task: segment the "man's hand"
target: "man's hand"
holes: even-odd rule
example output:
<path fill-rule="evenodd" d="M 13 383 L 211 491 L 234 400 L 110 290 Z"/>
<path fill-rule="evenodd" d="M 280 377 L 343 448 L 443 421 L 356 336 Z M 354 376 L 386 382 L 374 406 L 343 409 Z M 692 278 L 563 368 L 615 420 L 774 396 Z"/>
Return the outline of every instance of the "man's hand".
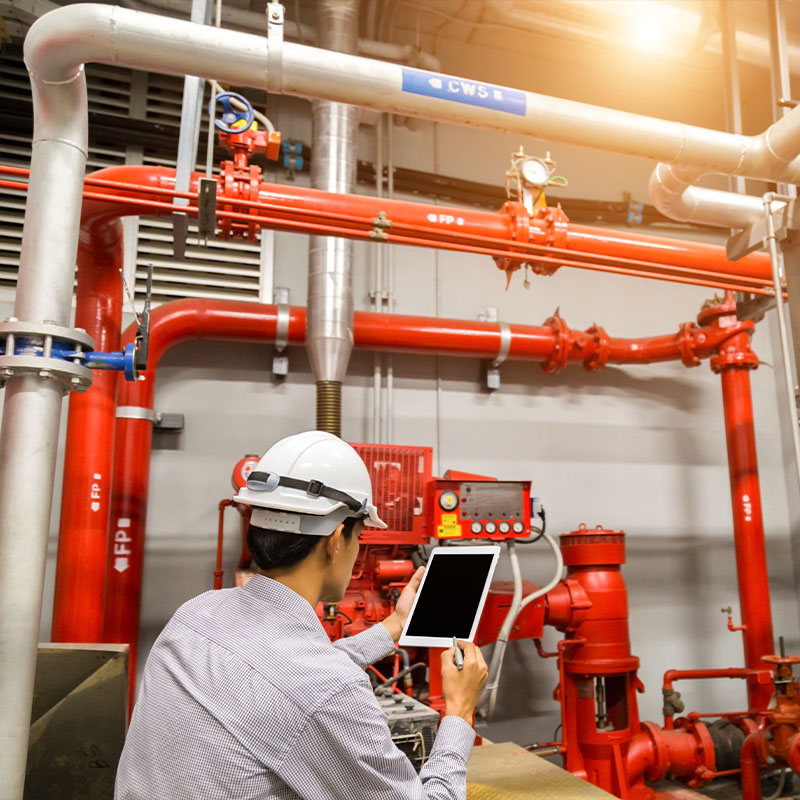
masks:
<path fill-rule="evenodd" d="M 403 590 L 398 599 L 393 613 L 383 621 L 384 626 L 388 629 L 392 637 L 393 641 L 397 642 L 400 636 L 413 604 L 418 589 L 425 570 L 424 566 L 420 566 L 412 576 L 409 582 Z"/>
<path fill-rule="evenodd" d="M 475 707 L 488 676 L 488 669 L 480 649 L 472 643 L 464 642 L 459 640 L 458 645 L 463 650 L 464 660 L 463 670 L 458 670 L 454 660 L 454 646 L 442 651 L 441 660 L 442 690 L 446 705 L 446 714 L 458 716 L 471 725 Z"/>

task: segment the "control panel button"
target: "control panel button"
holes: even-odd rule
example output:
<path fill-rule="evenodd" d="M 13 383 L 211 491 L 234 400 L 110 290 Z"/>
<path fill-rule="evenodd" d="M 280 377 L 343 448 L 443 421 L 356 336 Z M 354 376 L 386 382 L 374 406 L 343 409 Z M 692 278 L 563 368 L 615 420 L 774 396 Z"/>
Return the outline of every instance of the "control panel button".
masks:
<path fill-rule="evenodd" d="M 510 533 L 511 528 L 511 524 L 507 521 L 504 520 L 499 523 L 499 531 L 504 534 Z"/>
<path fill-rule="evenodd" d="M 470 529 L 473 534 L 480 534 L 483 530 L 483 523 L 479 521 L 475 521 L 471 523 Z"/>
<path fill-rule="evenodd" d="M 459 504 L 459 498 L 457 493 L 452 490 L 447 490 L 442 492 L 439 498 L 439 504 L 442 509 L 449 512 L 457 508 Z"/>
<path fill-rule="evenodd" d="M 493 521 L 487 521 L 484 527 L 485 532 L 488 534 L 492 534 L 496 533 L 497 529 L 497 524 Z"/>
<path fill-rule="evenodd" d="M 517 520 L 512 525 L 512 529 L 514 533 L 519 534 L 524 532 L 525 528 L 523 521 Z"/>

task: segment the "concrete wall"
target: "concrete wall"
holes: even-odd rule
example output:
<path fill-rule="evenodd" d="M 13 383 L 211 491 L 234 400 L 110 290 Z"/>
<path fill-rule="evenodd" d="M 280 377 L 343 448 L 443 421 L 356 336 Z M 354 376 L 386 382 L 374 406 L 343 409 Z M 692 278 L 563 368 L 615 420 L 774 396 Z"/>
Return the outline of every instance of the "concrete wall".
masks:
<path fill-rule="evenodd" d="M 690 370 L 675 364 L 606 369 L 591 375 L 574 366 L 557 376 L 546 376 L 536 364 L 504 364 L 501 390 L 490 395 L 482 387 L 482 365 L 473 360 L 394 356 L 394 442 L 435 446 L 435 471 L 453 468 L 531 481 L 546 505 L 550 532 L 570 531 L 582 522 L 628 532 L 628 562 L 625 568 L 631 603 L 631 637 L 647 692 L 642 699 L 642 718 L 660 718 L 660 677 L 665 669 L 738 665 L 742 660 L 740 635 L 727 632 L 720 608 L 732 604 L 738 617 L 729 492 L 719 380 L 706 366 Z M 244 453 L 260 453 L 281 436 L 314 426 L 314 390 L 304 350 L 291 350 L 289 378 L 278 384 L 270 376 L 271 348 L 207 343 L 180 345 L 166 356 L 158 373 L 156 410 L 185 414 L 184 432 L 154 434 L 142 618 L 142 656 L 178 604 L 211 586 L 215 546 L 217 501 L 230 493 L 231 468 Z M 615 336 L 646 336 L 676 331 L 679 323 L 693 319 L 712 290 L 564 269 L 551 278 L 534 278 L 526 291 L 518 273 L 507 292 L 504 277 L 488 258 L 408 248 L 395 249 L 396 312 L 473 319 L 492 305 L 507 322 L 540 323 L 557 308 L 573 328 L 599 323 Z M 569 196 L 619 200 L 624 189 L 645 201 L 650 164 L 642 160 L 423 122 L 394 131 L 397 165 L 501 184 L 510 153 L 524 143 L 527 153 L 550 151 L 570 181 Z M 789 542 L 787 504 L 773 370 L 765 365 L 752 374 L 776 634 L 786 634 L 790 651 L 800 648 Z M 554 662 L 538 660 L 531 642 L 521 642 L 509 648 L 496 721 L 484 732 L 491 738 L 527 742 L 552 738 L 559 712 L 551 697 L 556 681 Z M 343 394 L 345 439 L 367 442 L 371 429 L 373 355 L 355 352 Z M 276 285 L 291 287 L 291 303 L 305 305 L 306 238 L 277 235 Z M 743 708 L 744 688 L 731 681 L 683 688 L 688 707 L 704 711 Z M 288 138 L 308 140 L 309 124 L 304 103 L 280 100 L 270 113 Z M 454 52 L 446 68 L 483 78 L 533 88 L 531 72 L 514 82 L 495 61 L 467 64 L 465 53 Z M 369 273 L 376 245 L 356 246 L 356 308 L 368 309 Z M 545 581 L 553 567 L 546 547 L 540 544 L 522 550 L 524 578 Z M 770 319 L 760 325 L 753 346 L 767 365 L 778 361 Z M 42 637 L 48 636 L 59 497 L 56 491 Z M 227 526 L 226 566 L 232 569 L 238 551 L 237 522 L 231 514 Z M 358 157 L 374 158 L 374 133 L 362 128 Z M 510 576 L 504 559 L 496 577 Z"/>

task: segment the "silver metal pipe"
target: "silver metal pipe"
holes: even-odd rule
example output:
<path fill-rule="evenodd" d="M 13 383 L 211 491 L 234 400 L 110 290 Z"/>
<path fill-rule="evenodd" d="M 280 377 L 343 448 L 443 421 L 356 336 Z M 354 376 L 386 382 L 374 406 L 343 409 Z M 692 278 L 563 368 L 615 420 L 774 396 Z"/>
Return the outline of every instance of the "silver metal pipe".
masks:
<path fill-rule="evenodd" d="M 378 444 L 381 440 L 381 423 L 380 400 L 383 370 L 382 365 L 382 354 L 375 352 L 373 358 L 372 441 Z M 383 257 L 384 249 L 381 243 L 376 243 L 373 247 L 374 263 L 373 275 L 372 298 L 373 308 L 377 313 L 381 310 L 383 287 Z M 384 115 L 379 115 L 375 126 L 376 148 L 376 196 L 380 198 L 383 194 L 383 139 Z M 374 13 L 376 7 L 373 2 L 369 7 L 370 11 Z"/>
<path fill-rule="evenodd" d="M 741 99 L 738 62 L 735 17 L 735 10 L 733 0 L 719 0 L 722 54 L 724 73 L 726 127 L 728 131 L 738 134 L 742 133 Z M 745 181 L 740 175 L 729 179 L 731 190 L 743 195 L 746 191 Z"/>
<path fill-rule="evenodd" d="M 0 774 L 0 799 L 5 800 L 22 800 L 24 786 L 45 567 L 62 398 L 61 385 L 55 381 L 26 376 L 7 379 L 0 442 L 0 604 Z"/>
<path fill-rule="evenodd" d="M 775 230 L 772 206 L 776 199 L 774 193 L 768 193 L 763 196 L 764 212 L 767 234 L 766 240 L 771 262 L 773 283 L 775 288 L 776 305 L 787 405 L 791 415 L 789 426 L 791 430 L 798 492 L 800 489 L 800 425 L 798 421 L 796 392 L 795 392 L 793 355 L 790 343 L 783 296 L 782 276 L 783 272 L 783 255 L 779 249 Z"/>
<path fill-rule="evenodd" d="M 675 220 L 722 227 L 743 228 L 760 221 L 763 216 L 763 203 L 760 198 L 749 195 L 702 188 L 692 183 L 706 171 L 701 168 L 687 169 L 661 163 L 651 173 L 649 187 L 651 201 L 660 212 Z"/>
<path fill-rule="evenodd" d="M 800 123 L 800 108 L 794 109 L 760 135 L 748 136 L 727 133 L 450 76 L 430 76 L 401 66 L 292 43 L 283 44 L 282 76 L 270 76 L 284 94 L 351 104 L 448 123 L 480 126 L 665 161 L 698 166 L 705 170 L 769 180 L 794 181 L 800 173 L 800 161 L 795 144 Z M 213 30 L 187 22 L 113 7 L 78 3 L 49 13 L 33 24 L 26 43 L 26 61 L 41 65 L 47 74 L 72 78 L 82 62 L 100 61 L 173 74 L 195 74 L 244 85 L 263 86 L 268 49 L 266 39 L 223 29 Z M 485 103 L 479 99 L 479 94 L 490 94 Z M 213 57 L 223 50 L 226 58 Z M 53 39 L 61 46 L 51 47 Z"/>
<path fill-rule="evenodd" d="M 309 243 L 307 346 L 311 368 L 317 383 L 343 382 L 353 345 L 352 241 L 334 237 L 312 236 Z M 314 153 L 311 169 L 311 187 L 337 193 L 351 193 L 354 185 L 356 168 L 355 143 L 359 110 L 355 107 L 341 103 L 316 100 L 312 105 L 312 145 Z M 317 24 L 319 44 L 332 56 L 338 51 L 354 53 L 357 47 L 358 0 L 319 0 L 317 6 Z"/>
<path fill-rule="evenodd" d="M 784 118 L 789 112 L 787 108 L 780 105 L 780 99 L 791 98 L 791 88 L 788 64 L 786 55 L 787 47 L 785 21 L 781 4 L 778 0 L 768 0 L 768 12 L 770 51 L 770 82 L 773 105 L 773 118 L 776 122 Z M 777 188 L 779 194 L 796 197 L 796 188 L 792 183 L 780 182 Z"/>

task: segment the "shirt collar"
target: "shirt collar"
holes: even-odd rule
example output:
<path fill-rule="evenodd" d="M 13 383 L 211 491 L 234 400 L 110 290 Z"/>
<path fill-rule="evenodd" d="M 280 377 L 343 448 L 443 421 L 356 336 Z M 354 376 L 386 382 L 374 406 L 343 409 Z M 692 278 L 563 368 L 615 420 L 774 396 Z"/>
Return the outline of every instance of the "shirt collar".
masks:
<path fill-rule="evenodd" d="M 241 590 L 262 602 L 269 604 L 273 609 L 291 616 L 308 627 L 311 632 L 322 636 L 328 641 L 328 637 L 314 609 L 307 600 L 293 590 L 281 583 L 264 575 L 255 574 Z"/>

